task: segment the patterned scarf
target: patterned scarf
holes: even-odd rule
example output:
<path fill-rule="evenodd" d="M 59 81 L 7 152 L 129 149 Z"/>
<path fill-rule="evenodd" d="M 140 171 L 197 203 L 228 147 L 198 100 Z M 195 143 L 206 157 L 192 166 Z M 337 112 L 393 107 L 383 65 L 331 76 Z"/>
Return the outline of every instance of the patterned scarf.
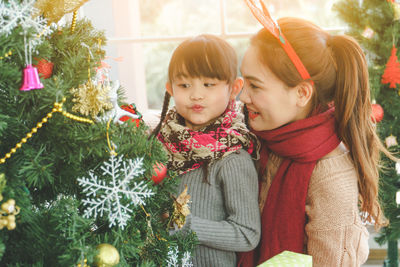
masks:
<path fill-rule="evenodd" d="M 242 113 L 237 111 L 234 101 L 227 110 L 213 123 L 208 125 L 197 131 L 192 130 L 185 126 L 184 120 L 176 111 L 175 107 L 168 112 L 158 135 L 158 139 L 163 143 L 168 152 L 168 168 L 175 171 L 180 175 L 201 167 L 204 164 L 210 165 L 216 161 L 242 148 L 246 150 L 251 154 L 255 151 L 258 151 L 258 144 L 257 139 L 253 134 L 249 132 L 244 123 L 244 117 Z"/>

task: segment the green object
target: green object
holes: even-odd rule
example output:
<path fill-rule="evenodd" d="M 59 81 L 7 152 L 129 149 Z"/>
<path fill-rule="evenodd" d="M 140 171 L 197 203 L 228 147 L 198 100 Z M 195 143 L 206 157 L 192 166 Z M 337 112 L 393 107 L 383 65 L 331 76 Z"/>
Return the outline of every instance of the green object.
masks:
<path fill-rule="evenodd" d="M 91 76 L 94 83 L 96 70 L 106 54 L 100 44 L 106 44 L 104 33 L 94 28 L 88 19 L 76 20 L 75 31 L 71 32 L 71 25 L 60 26 L 47 36 L 37 31 L 36 26 L 24 30 L 18 21 L 13 28 L 12 18 L 0 14 L 0 20 L 12 21 L 10 33 L 0 35 L 0 158 L 4 158 L 7 152 L 13 152 L 0 167 L 0 189 L 5 201 L 13 199 L 21 211 L 15 216 L 16 227 L 13 231 L 3 228 L 0 232 L 0 266 L 75 266 L 79 263 L 89 266 L 95 266 L 98 244 L 107 243 L 116 248 L 120 256 L 118 267 L 145 266 L 166 266 L 170 251 L 176 251 L 179 262 L 186 251 L 192 254 L 196 239 L 195 233 L 170 236 L 163 214 L 172 214 L 173 195 L 179 182 L 171 172 L 160 185 L 155 185 L 151 179 L 155 162 L 166 163 L 167 157 L 163 145 L 155 138 L 148 138 L 149 128 L 143 123 L 123 123 L 119 124 L 99 122 L 91 124 L 73 120 L 58 112 L 46 115 L 52 111 L 55 102 L 61 102 L 66 97 L 61 109 L 82 117 L 88 117 L 74 109 L 76 96 L 70 90 L 86 83 Z M 116 153 L 126 159 L 143 158 L 144 173 L 123 186 L 134 188 L 135 184 L 146 184 L 155 194 L 141 206 L 132 203 L 129 208 L 132 212 L 125 228 L 109 227 L 109 212 L 98 216 L 84 216 L 84 201 L 86 197 L 83 187 L 78 183 L 78 179 L 92 174 L 105 184 L 110 184 L 111 177 L 103 174 L 102 165 L 110 159 L 110 143 L 116 146 Z M 35 41 L 35 46 L 31 48 L 33 66 L 43 58 L 54 64 L 51 78 L 40 78 L 45 87 L 40 90 L 20 91 L 22 71 L 26 65 L 25 58 L 25 45 L 28 41 Z M 24 12 L 22 17 L 31 17 L 32 5 L 20 0 L 6 0 Z M 118 93 L 118 105 L 127 105 L 121 88 Z M 15 145 L 22 140 L 26 140 L 21 147 Z M 105 194 L 98 190 L 96 197 Z M 11 56 L 4 56 L 11 50 Z M 41 128 L 36 127 L 39 123 L 43 124 Z"/>
<path fill-rule="evenodd" d="M 289 251 L 283 251 L 283 252 L 273 257 L 260 265 L 256 266 L 259 267 L 312 267 L 312 256 L 293 252 Z"/>
<path fill-rule="evenodd" d="M 398 246 L 397 241 L 389 241 L 388 244 L 388 253 L 387 258 L 384 263 L 384 266 L 387 267 L 397 267 L 399 266 L 398 253 Z"/>

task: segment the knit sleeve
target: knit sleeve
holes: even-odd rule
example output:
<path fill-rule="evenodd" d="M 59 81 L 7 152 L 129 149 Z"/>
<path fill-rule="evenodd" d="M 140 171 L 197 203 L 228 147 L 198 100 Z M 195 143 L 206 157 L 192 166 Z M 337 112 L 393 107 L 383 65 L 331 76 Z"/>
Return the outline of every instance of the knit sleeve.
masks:
<path fill-rule="evenodd" d="M 222 188 L 225 206 L 226 218 L 220 221 L 214 221 L 194 216 L 192 216 L 189 227 L 197 234 L 200 244 L 217 249 L 231 251 L 248 251 L 253 249 L 257 246 L 260 236 L 260 217 L 257 200 L 258 190 L 258 180 L 256 171 L 253 163 L 249 155 L 245 152 L 240 152 L 240 154 L 234 154 L 226 160 L 223 160 L 218 174 L 218 179 Z"/>
<path fill-rule="evenodd" d="M 323 163 L 326 166 L 319 166 L 319 169 L 312 175 L 309 186 L 306 207 L 306 211 L 308 218 L 308 222 L 305 227 L 307 239 L 307 253 L 313 257 L 313 267 L 331 266 L 340 267 L 359 266 L 365 262 L 368 256 L 368 232 L 361 222 L 358 207 L 358 199 L 357 176 L 355 171 L 351 164 L 347 169 L 345 164 L 340 164 L 333 166 L 337 163 L 328 161 Z"/>

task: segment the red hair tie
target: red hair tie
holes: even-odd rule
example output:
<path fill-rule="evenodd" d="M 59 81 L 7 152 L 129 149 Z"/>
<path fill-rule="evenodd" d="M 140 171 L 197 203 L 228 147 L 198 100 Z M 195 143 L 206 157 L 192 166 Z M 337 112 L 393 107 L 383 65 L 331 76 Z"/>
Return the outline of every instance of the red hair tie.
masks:
<path fill-rule="evenodd" d="M 296 68 L 303 80 L 309 80 L 314 86 L 314 83 L 310 75 L 302 62 L 286 38 L 282 32 L 278 24 L 273 21 L 263 0 L 259 0 L 260 4 L 261 4 L 262 10 L 257 7 L 254 0 L 245 0 L 245 2 L 259 22 L 275 37 L 276 37 L 286 53 Z"/>

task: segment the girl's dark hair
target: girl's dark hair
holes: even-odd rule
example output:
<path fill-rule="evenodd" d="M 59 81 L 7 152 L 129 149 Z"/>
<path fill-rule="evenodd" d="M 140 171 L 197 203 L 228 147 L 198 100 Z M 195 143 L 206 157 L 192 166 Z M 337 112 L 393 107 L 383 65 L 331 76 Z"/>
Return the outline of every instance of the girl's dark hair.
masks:
<path fill-rule="evenodd" d="M 237 78 L 237 57 L 235 51 L 232 46 L 224 40 L 216 36 L 208 34 L 203 34 L 187 40 L 183 42 L 177 47 L 173 53 L 169 64 L 168 73 L 168 81 L 172 84 L 173 80 L 180 76 L 191 77 L 200 77 L 215 78 L 222 81 L 226 81 L 230 84 Z M 157 126 L 152 132 L 150 136 L 157 136 L 160 130 L 168 110 L 170 100 L 170 96 L 168 92 L 165 92 L 164 100 L 161 115 L 161 119 Z"/>
<path fill-rule="evenodd" d="M 367 220 L 374 221 L 376 226 L 382 225 L 384 220 L 378 200 L 379 168 L 379 151 L 394 159 L 382 144 L 375 131 L 375 127 L 371 119 L 371 104 L 368 71 L 365 55 L 357 42 L 351 37 L 344 35 L 332 35 L 310 22 L 301 19 L 291 18 L 283 18 L 278 21 L 279 26 L 307 69 L 315 83 L 315 88 L 312 101 L 314 108 L 318 106 L 326 109 L 330 103 L 334 103 L 338 135 L 340 139 L 348 148 L 356 170 L 358 174 L 358 185 L 361 203 L 361 210 L 367 212 Z M 252 38 L 251 43 L 257 49 L 261 62 L 271 70 L 276 76 L 290 87 L 294 87 L 303 82 L 298 72 L 276 38 L 271 35 L 267 30 L 262 29 Z"/>

